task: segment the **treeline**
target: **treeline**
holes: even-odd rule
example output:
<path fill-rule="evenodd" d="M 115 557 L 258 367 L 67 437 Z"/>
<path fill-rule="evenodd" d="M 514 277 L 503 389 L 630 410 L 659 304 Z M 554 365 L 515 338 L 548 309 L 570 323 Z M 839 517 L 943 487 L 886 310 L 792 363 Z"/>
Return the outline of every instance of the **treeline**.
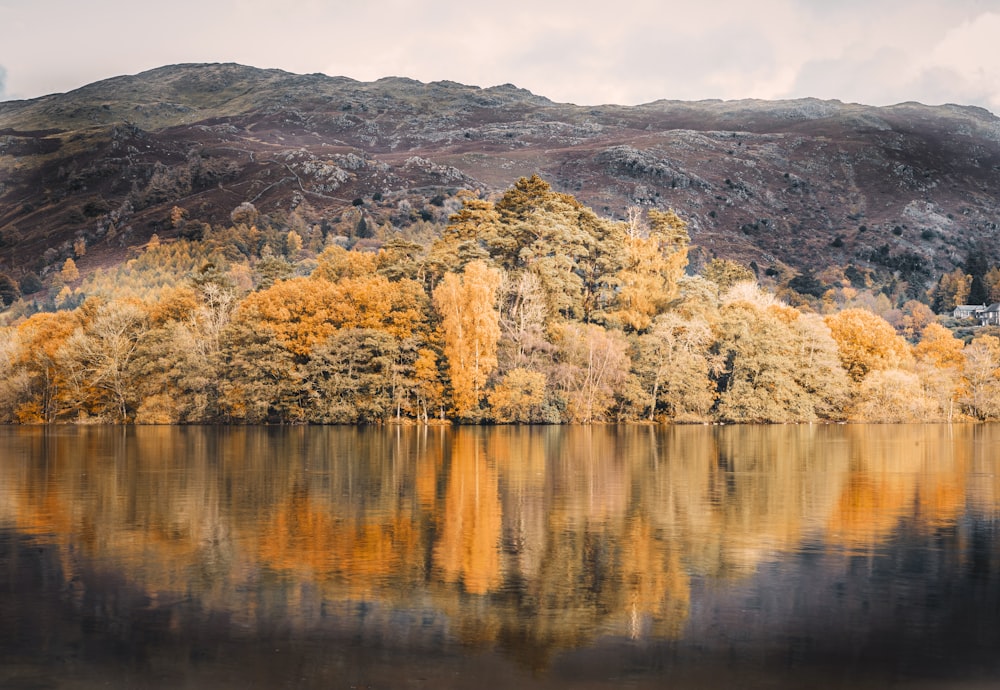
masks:
<path fill-rule="evenodd" d="M 624 222 L 602 218 L 536 177 L 521 179 L 495 203 L 468 193 L 440 237 L 427 245 L 400 239 L 386 241 L 377 251 L 348 250 L 332 242 L 312 254 L 298 232 L 261 233 L 252 208 L 238 208 L 224 238 L 156 243 L 117 270 L 153 275 L 143 296 L 98 297 L 71 286 L 80 276 L 66 265 L 60 311 L 34 314 L 0 331 L 0 420 L 10 423 L 97 421 L 119 423 L 366 423 L 455 421 L 469 423 L 577 423 L 639 421 L 689 422 L 928 421 L 1000 418 L 1000 338 L 983 334 L 966 344 L 918 309 L 912 309 L 902 336 L 887 320 L 867 309 L 848 306 L 824 315 L 786 304 L 758 286 L 751 271 L 730 261 L 712 260 L 699 275 L 687 275 L 689 239 L 685 223 L 673 213 L 652 211 Z M 241 260 L 240 245 L 259 240 L 265 243 L 251 264 Z M 91 287 L 110 281 L 105 274 L 90 278 Z M 188 279 L 166 280 L 171 271 Z"/>

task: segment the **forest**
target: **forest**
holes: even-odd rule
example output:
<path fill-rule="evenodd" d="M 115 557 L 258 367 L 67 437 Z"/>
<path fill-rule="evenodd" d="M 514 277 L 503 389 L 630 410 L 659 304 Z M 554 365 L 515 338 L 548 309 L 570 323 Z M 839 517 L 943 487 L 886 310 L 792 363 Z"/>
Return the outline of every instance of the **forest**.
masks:
<path fill-rule="evenodd" d="M 521 179 L 495 201 L 468 191 L 440 234 L 398 233 L 355 244 L 300 223 L 274 223 L 247 202 L 234 209 L 228 228 L 207 226 L 176 207 L 170 219 L 180 238 L 162 243 L 155 236 L 122 264 L 82 277 L 71 258 L 61 267 L 53 310 L 16 314 L 0 330 L 0 423 L 280 424 L 491 423 L 740 423 L 973 421 L 1000 419 L 1000 336 L 993 328 L 953 329 L 932 311 L 952 308 L 968 294 L 970 277 L 959 271 L 944 276 L 926 300 L 886 306 L 886 296 L 848 279 L 813 299 L 785 296 L 763 284 L 753 268 L 715 257 L 692 270 L 688 225 L 674 212 L 637 211 L 624 220 L 607 219 L 535 176 Z"/>

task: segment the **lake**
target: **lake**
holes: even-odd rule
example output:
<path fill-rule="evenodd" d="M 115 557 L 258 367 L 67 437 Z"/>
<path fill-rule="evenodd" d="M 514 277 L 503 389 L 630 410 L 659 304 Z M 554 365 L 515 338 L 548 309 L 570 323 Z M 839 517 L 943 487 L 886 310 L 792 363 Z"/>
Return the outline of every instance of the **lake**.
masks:
<path fill-rule="evenodd" d="M 988 688 L 1000 684 L 1000 425 L 782 425 L 772 426 L 400 428 L 300 427 L 0 427 L 0 688 Z"/>

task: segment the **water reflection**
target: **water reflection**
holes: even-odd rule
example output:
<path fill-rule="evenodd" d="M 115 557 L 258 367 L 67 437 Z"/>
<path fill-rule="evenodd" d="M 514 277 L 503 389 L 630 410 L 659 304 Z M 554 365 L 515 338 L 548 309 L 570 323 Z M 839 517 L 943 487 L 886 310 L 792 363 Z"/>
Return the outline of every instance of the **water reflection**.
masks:
<path fill-rule="evenodd" d="M 1000 428 L 993 426 L 813 426 L 755 427 L 588 427 L 416 429 L 292 428 L 33 428 L 0 430 L 0 617 L 0 658 L 23 670 L 39 659 L 126 659 L 148 685 L 152 672 L 201 673 L 232 657 L 254 669 L 277 638 L 293 649 L 306 686 L 376 677 L 393 686 L 392 666 L 410 679 L 414 666 L 440 687 L 473 687 L 484 669 L 495 663 L 500 677 L 555 686 L 573 679 L 565 660 L 582 667 L 600 662 L 607 680 L 682 682 L 693 669 L 756 671 L 770 684 L 775 672 L 848 659 L 852 684 L 869 682 L 869 666 L 894 678 L 1000 672 L 984 655 L 1000 643 L 1000 587 L 997 528 L 1000 517 Z M 976 659 L 953 659 L 953 644 Z"/>

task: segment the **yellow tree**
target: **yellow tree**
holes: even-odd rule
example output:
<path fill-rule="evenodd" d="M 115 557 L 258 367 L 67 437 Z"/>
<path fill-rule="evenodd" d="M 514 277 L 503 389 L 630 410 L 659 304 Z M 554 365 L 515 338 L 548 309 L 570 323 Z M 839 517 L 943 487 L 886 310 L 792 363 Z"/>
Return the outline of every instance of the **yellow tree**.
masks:
<path fill-rule="evenodd" d="M 302 250 L 303 244 L 302 238 L 298 233 L 293 230 L 289 230 L 285 237 L 285 245 L 286 255 L 291 259 L 296 258 Z"/>
<path fill-rule="evenodd" d="M 345 278 L 356 278 L 374 275 L 377 268 L 378 256 L 371 252 L 348 251 L 337 245 L 331 245 L 323 250 L 317 258 L 317 265 L 311 274 L 312 278 L 323 280 L 333 283 Z"/>
<path fill-rule="evenodd" d="M 940 368 L 949 368 L 961 370 L 965 363 L 963 352 L 963 342 L 954 337 L 950 330 L 937 323 L 930 323 L 923 328 L 920 342 L 914 346 L 913 351 L 918 360 L 927 361 Z"/>
<path fill-rule="evenodd" d="M 705 265 L 701 274 L 707 279 L 717 284 L 721 290 L 727 290 L 742 282 L 756 282 L 756 276 L 750 268 L 729 259 L 713 258 Z"/>
<path fill-rule="evenodd" d="M 91 319 L 81 326 L 67 339 L 59 355 L 67 380 L 66 392 L 82 412 L 93 413 L 105 420 L 120 423 L 126 422 L 138 388 L 133 369 L 139 350 L 140 342 L 148 333 L 148 313 L 142 304 L 132 300 L 119 300 L 100 305 Z"/>
<path fill-rule="evenodd" d="M 393 401 L 403 403 L 405 382 L 400 376 L 411 370 L 417 355 L 406 354 L 420 346 L 426 318 L 426 296 L 417 281 L 405 279 L 393 283 L 381 275 L 373 274 L 366 277 L 344 277 L 334 284 L 322 278 L 299 278 L 278 282 L 270 288 L 249 295 L 240 306 L 236 320 L 243 328 L 232 333 L 239 345 L 231 347 L 235 355 L 245 355 L 239 348 L 257 349 L 269 361 L 276 384 L 285 385 L 299 377 L 295 367 L 315 358 L 309 369 L 313 381 L 327 381 L 336 377 L 342 354 L 350 349 L 347 341 L 337 336 L 356 332 L 368 335 L 359 342 L 372 343 L 379 356 L 378 371 L 384 375 L 379 383 L 390 387 Z M 301 413 L 288 394 L 276 405 L 261 392 L 252 396 L 262 404 L 244 407 L 265 415 L 279 409 L 297 415 Z M 251 364 L 230 367 L 234 375 L 258 377 Z M 326 422 L 333 419 L 327 410 L 319 414 Z M 275 349 L 281 347 L 293 356 L 294 361 Z M 234 381 L 231 390 L 239 393 L 240 381 Z M 382 411 L 371 412 L 370 419 L 381 418 Z M 330 350 L 335 339 L 337 343 L 334 353 Z M 235 416 L 248 419 L 241 413 Z"/>
<path fill-rule="evenodd" d="M 13 371 L 24 381 L 14 412 L 15 420 L 24 423 L 54 422 L 60 413 L 66 385 L 66 377 L 61 365 L 60 350 L 82 321 L 78 312 L 36 313 L 17 327 L 17 337 L 18 347 L 12 359 Z"/>
<path fill-rule="evenodd" d="M 664 311 L 668 303 L 678 296 L 678 283 L 687 264 L 688 236 L 685 223 L 673 212 L 650 211 L 650 228 L 646 234 L 637 227 L 625 237 L 621 254 L 622 267 L 617 274 L 616 308 L 609 314 L 610 322 L 620 324 L 629 329 L 640 332 L 648 330 L 654 317 Z"/>
<path fill-rule="evenodd" d="M 963 402 L 970 415 L 982 420 L 993 420 L 1000 419 L 1000 338 L 988 335 L 976 337 L 964 350 L 965 359 L 964 374 L 966 385 L 966 392 Z"/>
<path fill-rule="evenodd" d="M 951 312 L 957 305 L 964 304 L 970 292 L 972 281 L 972 276 L 959 269 L 942 275 L 937 285 L 931 292 L 933 310 L 937 313 Z"/>
<path fill-rule="evenodd" d="M 1000 302 L 1000 267 L 995 266 L 985 273 L 983 279 L 983 283 L 986 293 L 987 299 L 990 304 Z"/>
<path fill-rule="evenodd" d="M 722 419 L 737 422 L 801 422 L 838 416 L 847 392 L 846 376 L 837 359 L 837 347 L 823 323 L 806 318 L 792 307 L 779 303 L 765 305 L 766 295 L 754 295 L 755 287 L 747 283 L 745 288 L 737 286 L 726 299 L 746 293 L 747 298 L 735 299 L 723 305 L 716 327 L 717 341 L 714 347 L 721 359 L 718 413 Z"/>
<path fill-rule="evenodd" d="M 336 304 L 336 291 L 334 285 L 323 279 L 296 278 L 275 283 L 271 288 L 250 294 L 240 305 L 237 314 L 237 320 L 252 327 L 265 327 L 271 330 L 282 345 L 296 355 L 306 356 L 320 343 L 326 340 L 336 330 L 330 316 Z"/>
<path fill-rule="evenodd" d="M 925 394 L 918 375 L 913 372 L 893 368 L 882 370 L 874 370 L 859 384 L 852 418 L 860 421 L 886 423 L 901 423 L 926 421 L 936 417 L 935 402 Z"/>
<path fill-rule="evenodd" d="M 911 341 L 915 340 L 918 334 L 921 334 L 928 325 L 933 323 L 936 319 L 934 312 L 924 303 L 914 300 L 908 300 L 902 307 L 902 317 L 900 323 L 902 334 Z"/>
<path fill-rule="evenodd" d="M 930 323 L 923 330 L 920 341 L 913 349 L 917 364 L 917 369 L 926 395 L 937 403 L 939 418 L 951 420 L 954 414 L 954 404 L 963 394 L 962 373 L 966 363 L 963 342 L 954 337 L 951 331 L 937 323 Z"/>
<path fill-rule="evenodd" d="M 570 322 L 561 327 L 558 336 L 558 362 L 553 375 L 553 382 L 566 404 L 567 421 L 574 423 L 590 423 L 608 420 L 617 392 L 626 380 L 631 362 L 628 355 L 628 343 L 621 331 L 606 329 L 596 324 L 581 324 Z"/>
<path fill-rule="evenodd" d="M 903 367 L 913 360 L 907 344 L 883 318 L 867 310 L 855 308 L 846 310 L 827 316 L 825 320 L 837 345 L 841 362 L 851 379 L 856 383 L 862 381 L 869 372 Z"/>
<path fill-rule="evenodd" d="M 546 377 L 544 373 L 521 368 L 517 368 L 509 371 L 489 394 L 489 401 L 492 418 L 498 423 L 528 423 L 544 421 L 543 405 L 545 401 Z"/>
<path fill-rule="evenodd" d="M 452 393 L 453 413 L 460 418 L 477 418 L 487 381 L 497 364 L 497 347 L 500 331 L 497 301 L 501 278 L 500 271 L 490 268 L 481 260 L 467 264 L 461 276 L 447 272 L 433 294 L 434 305 L 442 319 L 441 325 L 444 338 L 444 354 L 447 361 Z"/>
<path fill-rule="evenodd" d="M 399 338 L 407 338 L 422 328 L 425 316 L 426 296 L 420 284 L 410 278 L 392 282 L 383 275 L 371 274 L 364 277 L 346 277 L 333 285 L 329 297 L 328 315 L 331 322 L 336 328 L 367 328 L 384 330 Z"/>
<path fill-rule="evenodd" d="M 0 327 L 0 422 L 7 423 L 14 421 L 13 413 L 19 397 L 27 382 L 23 374 L 16 370 L 14 364 L 20 345 L 16 329 L 5 327 Z"/>
<path fill-rule="evenodd" d="M 413 373 L 416 415 L 426 423 L 430 420 L 431 412 L 443 420 L 444 414 L 444 386 L 441 380 L 437 354 L 431 348 L 420 348 L 417 353 L 417 357 L 414 363 Z"/>
<path fill-rule="evenodd" d="M 710 376 L 715 367 L 708 351 L 714 337 L 708 323 L 700 319 L 686 319 L 675 313 L 669 312 L 657 317 L 651 330 L 636 341 L 633 369 L 645 393 L 643 402 L 645 415 L 652 421 L 659 412 L 670 419 L 704 419 L 716 398 L 715 385 Z"/>
<path fill-rule="evenodd" d="M 69 284 L 75 282 L 80 278 L 80 274 L 75 262 L 72 258 L 67 258 L 62 267 L 60 274 L 61 281 L 65 284 Z"/>

